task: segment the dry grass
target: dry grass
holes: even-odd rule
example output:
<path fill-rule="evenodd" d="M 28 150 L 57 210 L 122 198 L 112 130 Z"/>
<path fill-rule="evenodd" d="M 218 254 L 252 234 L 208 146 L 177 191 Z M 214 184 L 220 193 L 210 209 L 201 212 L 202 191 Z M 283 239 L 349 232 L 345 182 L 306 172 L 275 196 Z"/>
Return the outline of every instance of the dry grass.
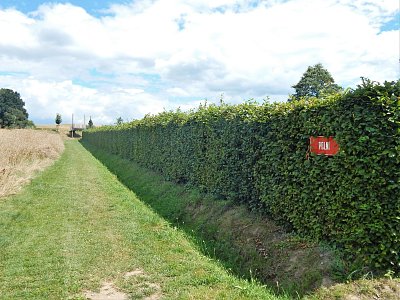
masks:
<path fill-rule="evenodd" d="M 44 130 L 49 131 L 58 132 L 63 139 L 66 140 L 71 138 L 70 135 L 69 131 L 71 128 L 71 124 L 62 124 L 58 126 L 54 125 L 38 125 L 37 124 L 36 129 L 40 130 Z"/>
<path fill-rule="evenodd" d="M 320 289 L 316 294 L 305 299 L 308 300 L 335 300 L 339 299 L 348 300 L 396 300 L 400 299 L 400 278 L 394 278 L 392 279 L 376 279 L 370 280 L 362 279 L 344 284 L 340 284 L 327 288 Z"/>
<path fill-rule="evenodd" d="M 77 131 L 74 133 L 74 137 L 71 137 L 71 131 L 70 133 L 71 125 L 72 124 L 62 124 L 58 126 L 54 125 L 38 125 L 37 124 L 36 129 L 41 130 L 47 130 L 55 132 L 58 132 L 63 139 L 64 140 L 76 139 L 80 139 L 82 135 L 82 131 Z M 83 125 L 78 125 L 81 126 Z"/>
<path fill-rule="evenodd" d="M 47 131 L 39 131 L 24 129 L 7 130 L 3 129 L 0 132 L 0 198 L 15 193 L 39 171 L 45 168 L 58 158 L 64 149 L 64 144 L 59 134 L 54 133 Z"/>

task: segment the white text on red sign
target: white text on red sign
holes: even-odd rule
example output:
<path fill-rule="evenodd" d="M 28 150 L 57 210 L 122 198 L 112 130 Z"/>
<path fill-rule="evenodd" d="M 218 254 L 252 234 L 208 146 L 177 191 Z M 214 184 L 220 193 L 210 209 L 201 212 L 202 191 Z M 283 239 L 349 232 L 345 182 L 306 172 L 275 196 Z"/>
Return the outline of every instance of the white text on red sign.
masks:
<path fill-rule="evenodd" d="M 330 150 L 330 142 L 326 142 L 322 141 L 323 142 L 318 142 L 318 149 L 321 150 Z"/>

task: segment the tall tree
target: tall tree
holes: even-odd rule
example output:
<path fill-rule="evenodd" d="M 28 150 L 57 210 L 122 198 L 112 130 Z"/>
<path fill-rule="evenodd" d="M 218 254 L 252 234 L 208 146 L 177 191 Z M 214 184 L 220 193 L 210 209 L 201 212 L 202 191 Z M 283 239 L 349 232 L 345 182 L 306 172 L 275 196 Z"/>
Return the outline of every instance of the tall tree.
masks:
<path fill-rule="evenodd" d="M 88 128 L 90 128 L 88 129 L 93 128 L 94 124 L 93 126 L 93 122 L 90 116 L 90 119 L 88 123 Z"/>
<path fill-rule="evenodd" d="M 0 91 L 0 128 L 22 128 L 29 127 L 33 126 L 33 122 L 28 120 L 28 114 L 25 108 L 25 102 L 21 99 L 20 94 L 10 89 L 6 89 L 2 88 Z"/>
<path fill-rule="evenodd" d="M 319 63 L 313 66 L 309 66 L 306 71 L 302 76 L 299 82 L 292 86 L 296 92 L 292 97 L 296 99 L 307 97 L 315 97 L 319 98 L 324 94 L 334 93 L 338 92 L 343 89 L 339 85 L 335 84 L 334 80 L 332 75 Z"/>
<path fill-rule="evenodd" d="M 62 121 L 62 118 L 60 114 L 58 113 L 56 114 L 55 123 L 58 125 L 60 125 Z"/>
<path fill-rule="evenodd" d="M 118 117 L 116 120 L 116 123 L 114 124 L 119 125 L 123 124 L 123 120 L 122 117 Z"/>

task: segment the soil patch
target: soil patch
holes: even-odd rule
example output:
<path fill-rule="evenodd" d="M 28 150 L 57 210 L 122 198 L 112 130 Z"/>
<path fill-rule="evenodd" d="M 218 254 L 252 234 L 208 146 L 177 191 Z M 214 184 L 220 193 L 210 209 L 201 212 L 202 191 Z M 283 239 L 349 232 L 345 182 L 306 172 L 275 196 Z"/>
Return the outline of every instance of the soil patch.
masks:
<path fill-rule="evenodd" d="M 156 283 L 150 282 L 149 278 L 142 269 L 136 269 L 135 270 L 125 273 L 122 280 L 122 286 L 135 286 L 134 298 L 140 298 L 146 300 L 158 300 L 162 298 L 162 294 L 160 285 Z M 131 295 L 123 292 L 117 289 L 114 282 L 110 281 L 105 281 L 101 287 L 99 292 L 87 291 L 83 295 L 89 300 L 129 300 Z"/>
<path fill-rule="evenodd" d="M 94 300 L 129 300 L 128 295 L 124 293 L 117 290 L 112 282 L 104 282 L 98 293 L 92 292 L 85 292 L 85 296 L 87 299 Z"/>

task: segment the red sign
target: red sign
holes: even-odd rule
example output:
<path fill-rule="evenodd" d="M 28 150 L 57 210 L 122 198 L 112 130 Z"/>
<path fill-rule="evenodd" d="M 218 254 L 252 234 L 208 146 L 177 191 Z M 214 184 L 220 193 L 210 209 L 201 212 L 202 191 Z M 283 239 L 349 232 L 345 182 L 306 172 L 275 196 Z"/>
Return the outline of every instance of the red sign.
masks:
<path fill-rule="evenodd" d="M 337 154 L 339 150 L 339 146 L 337 142 L 335 141 L 333 137 L 327 137 L 319 136 L 317 137 L 310 137 L 310 149 L 311 153 L 314 153 L 320 155 L 328 155 L 332 156 Z"/>

